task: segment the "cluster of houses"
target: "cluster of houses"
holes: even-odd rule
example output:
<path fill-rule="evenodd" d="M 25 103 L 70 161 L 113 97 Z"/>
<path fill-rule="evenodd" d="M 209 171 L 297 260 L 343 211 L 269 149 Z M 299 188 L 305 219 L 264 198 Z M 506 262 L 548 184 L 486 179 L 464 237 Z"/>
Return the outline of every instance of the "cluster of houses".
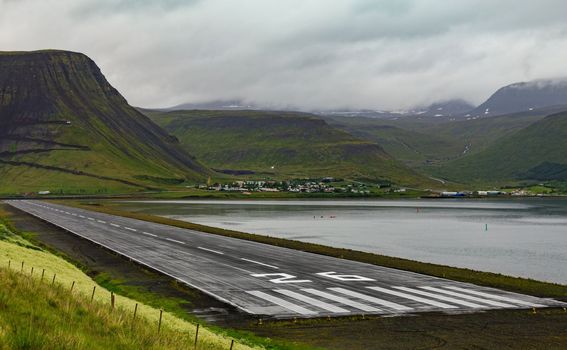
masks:
<path fill-rule="evenodd" d="M 439 195 L 442 197 L 470 197 L 475 196 L 482 197 L 493 196 L 497 196 L 506 194 L 508 193 L 496 190 L 487 191 L 483 190 L 478 190 L 480 191 L 458 191 L 460 192 L 447 191 L 441 192 Z"/>
<path fill-rule="evenodd" d="M 491 190 L 487 191 L 483 190 L 473 191 L 448 192 L 443 192 L 439 193 L 439 197 L 483 197 L 506 196 L 541 196 L 544 194 L 538 193 L 534 193 L 528 190 L 522 189 L 516 189 L 508 192 L 496 190 Z"/>
<path fill-rule="evenodd" d="M 246 194 L 253 192 L 280 192 L 303 193 L 344 193 L 369 194 L 370 192 L 364 184 L 353 184 L 337 185 L 336 182 L 341 181 L 330 177 L 316 179 L 298 179 L 287 181 L 276 181 L 254 180 L 236 181 L 224 184 L 218 183 L 198 186 L 198 188 L 214 191 L 239 192 Z"/>

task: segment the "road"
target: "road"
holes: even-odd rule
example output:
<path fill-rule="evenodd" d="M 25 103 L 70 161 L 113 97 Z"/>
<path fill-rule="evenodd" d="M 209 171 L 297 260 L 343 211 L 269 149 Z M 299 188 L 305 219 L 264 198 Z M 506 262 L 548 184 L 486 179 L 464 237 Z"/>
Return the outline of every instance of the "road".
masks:
<path fill-rule="evenodd" d="M 234 306 L 247 313 L 264 318 L 299 318 L 370 314 L 399 315 L 426 312 L 465 313 L 493 309 L 537 308 L 567 305 L 551 299 L 545 299 L 394 269 L 329 257 L 300 251 L 111 215 L 41 201 L 19 200 L 6 202 L 12 206 L 131 259 L 166 274 L 219 300 Z"/>

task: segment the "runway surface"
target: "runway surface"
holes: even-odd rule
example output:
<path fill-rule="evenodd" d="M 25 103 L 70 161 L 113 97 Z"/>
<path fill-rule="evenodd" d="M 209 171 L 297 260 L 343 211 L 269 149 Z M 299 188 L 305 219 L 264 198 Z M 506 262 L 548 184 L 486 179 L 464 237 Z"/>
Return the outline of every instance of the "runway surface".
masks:
<path fill-rule="evenodd" d="M 41 201 L 20 200 L 5 202 L 19 209 L 165 274 L 248 313 L 267 318 L 319 317 L 370 314 L 396 315 L 425 312 L 466 313 L 491 309 L 537 308 L 567 305 L 551 299 L 545 299 L 399 270 L 345 260 L 284 248 L 121 217 Z"/>

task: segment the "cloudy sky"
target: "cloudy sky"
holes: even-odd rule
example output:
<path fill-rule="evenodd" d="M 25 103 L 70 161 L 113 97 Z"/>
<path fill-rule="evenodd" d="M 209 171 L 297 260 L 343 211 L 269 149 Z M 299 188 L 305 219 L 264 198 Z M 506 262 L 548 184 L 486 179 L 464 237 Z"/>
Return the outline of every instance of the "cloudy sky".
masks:
<path fill-rule="evenodd" d="M 118 88 L 133 105 L 148 107 L 163 107 L 185 102 L 201 102 L 217 99 L 243 99 L 276 106 L 294 105 L 303 108 L 373 108 L 396 109 L 454 98 L 463 98 L 478 104 L 499 87 L 516 81 L 567 76 L 567 0 L 220 0 L 0 0 L 0 51 L 56 48 L 83 52 L 95 60 L 113 85 Z"/>

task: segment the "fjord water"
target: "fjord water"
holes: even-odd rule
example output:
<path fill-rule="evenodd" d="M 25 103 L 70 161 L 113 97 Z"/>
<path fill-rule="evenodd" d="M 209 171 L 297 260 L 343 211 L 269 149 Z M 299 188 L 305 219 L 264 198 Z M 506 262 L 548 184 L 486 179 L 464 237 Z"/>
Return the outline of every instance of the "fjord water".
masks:
<path fill-rule="evenodd" d="M 400 200 L 390 201 L 368 200 L 219 201 L 205 201 L 201 200 L 125 202 L 119 204 L 126 209 L 153 214 L 218 227 L 376 253 L 415 260 L 524 277 L 553 282 L 567 284 L 567 199 L 552 199 L 534 198 L 513 200 Z"/>

